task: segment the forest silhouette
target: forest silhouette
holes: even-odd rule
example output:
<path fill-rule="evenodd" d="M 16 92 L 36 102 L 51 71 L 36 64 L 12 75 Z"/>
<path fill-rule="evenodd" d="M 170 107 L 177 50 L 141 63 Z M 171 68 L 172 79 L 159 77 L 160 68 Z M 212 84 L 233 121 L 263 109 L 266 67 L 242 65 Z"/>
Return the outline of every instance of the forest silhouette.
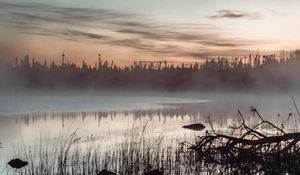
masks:
<path fill-rule="evenodd" d="M 259 53 L 245 57 L 231 59 L 224 57 L 220 57 L 209 59 L 202 63 L 198 63 L 177 65 L 163 61 L 154 62 L 141 61 L 122 67 L 117 66 L 114 62 L 102 61 L 100 54 L 97 63 L 93 67 L 87 64 L 84 60 L 80 66 L 73 63 L 65 62 L 65 56 L 63 53 L 61 65 L 55 64 L 53 60 L 49 66 L 45 60 L 44 64 L 29 58 L 27 54 L 23 60 L 16 59 L 14 63 L 0 63 L 0 78 L 1 88 L 21 88 L 44 89 L 83 89 L 90 88 L 98 90 L 152 90 L 175 91 L 191 90 L 195 91 L 202 90 L 206 91 L 217 90 L 271 90 L 286 90 L 297 89 L 300 84 L 299 78 L 300 72 L 300 49 L 292 52 L 287 56 L 278 57 L 274 54 L 268 55 L 260 55 Z"/>

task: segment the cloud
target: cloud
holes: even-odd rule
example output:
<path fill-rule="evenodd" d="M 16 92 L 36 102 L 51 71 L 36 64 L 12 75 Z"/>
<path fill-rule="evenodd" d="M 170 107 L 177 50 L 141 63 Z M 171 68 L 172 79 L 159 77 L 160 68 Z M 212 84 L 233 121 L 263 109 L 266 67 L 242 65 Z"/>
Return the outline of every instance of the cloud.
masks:
<path fill-rule="evenodd" d="M 273 15 L 278 16 L 282 16 L 280 17 L 285 16 L 289 15 L 285 12 L 278 11 L 273 9 L 268 9 L 269 12 Z"/>
<path fill-rule="evenodd" d="M 216 15 L 212 15 L 208 17 L 214 19 L 222 18 L 237 19 L 241 18 L 252 19 L 260 19 L 261 17 L 261 15 L 257 13 L 252 13 L 240 11 L 227 10 L 223 9 L 222 10 L 218 10 Z"/>
<path fill-rule="evenodd" d="M 131 48 L 138 50 L 138 52 L 150 52 L 158 54 L 163 54 L 171 56 L 178 56 L 181 51 L 182 51 L 178 46 L 169 44 L 159 45 L 152 41 L 146 41 L 136 38 L 129 38 L 131 39 L 126 39 L 110 41 L 110 44 L 118 46 L 130 47 Z"/>
<path fill-rule="evenodd" d="M 259 43 L 260 41 L 257 42 L 228 37 L 225 32 L 216 27 L 210 25 L 193 23 L 163 24 L 156 22 L 141 14 L 135 14 L 126 12 L 104 9 L 77 8 L 57 6 L 39 3 L 16 3 L 0 2 L 1 15 L 0 20 L 0 25 L 5 27 L 18 33 L 40 36 L 56 37 L 63 40 L 67 40 L 75 42 L 80 42 L 84 41 L 100 43 L 112 46 L 127 47 L 139 52 L 147 52 L 171 56 L 179 56 L 204 57 L 211 54 L 211 47 L 216 47 L 220 49 L 233 48 L 238 48 L 242 46 L 247 46 Z M 211 16 L 210 18 L 254 18 L 255 14 L 225 10 L 220 10 L 218 15 Z"/>
<path fill-rule="evenodd" d="M 227 47 L 232 48 L 236 47 L 245 46 L 258 45 L 263 43 L 266 44 L 269 42 L 263 41 L 245 41 L 240 39 L 232 38 L 230 39 L 224 40 L 220 40 L 222 39 L 216 41 L 212 40 L 203 41 L 200 43 L 208 46 L 219 47 Z"/>
<path fill-rule="evenodd" d="M 110 37 L 103 35 L 91 33 L 84 32 L 80 31 L 73 30 L 69 30 L 67 31 L 64 33 L 62 33 L 66 36 L 69 36 L 70 38 L 74 38 L 78 37 L 81 38 L 83 37 L 89 39 L 102 40 L 106 40 L 110 38 Z"/>
<path fill-rule="evenodd" d="M 229 58 L 234 56 L 235 57 L 242 57 L 248 54 L 254 52 L 249 49 L 234 49 L 220 50 L 216 50 L 210 49 L 204 50 L 198 49 L 200 50 L 181 52 L 183 53 L 178 54 L 178 56 L 187 56 L 195 58 L 201 58 L 199 59 L 206 58 L 212 58 L 220 56 L 223 57 L 229 57 Z M 233 54 L 234 53 L 236 54 Z"/>

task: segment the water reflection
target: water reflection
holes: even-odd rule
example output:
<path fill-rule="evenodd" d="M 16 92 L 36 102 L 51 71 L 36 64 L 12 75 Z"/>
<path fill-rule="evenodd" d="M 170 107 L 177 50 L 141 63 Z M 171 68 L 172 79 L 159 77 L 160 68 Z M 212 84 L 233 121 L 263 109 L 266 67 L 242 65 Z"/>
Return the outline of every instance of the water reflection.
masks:
<path fill-rule="evenodd" d="M 148 133 L 147 137 L 155 137 L 162 134 L 170 139 L 179 139 L 192 138 L 195 136 L 195 132 L 185 130 L 180 126 L 194 122 L 203 122 L 203 116 L 198 108 L 191 111 L 191 107 L 165 107 L 157 109 L 141 110 L 128 110 L 120 111 L 98 112 L 82 112 L 60 113 L 50 113 L 28 114 L 10 116 L 8 117 L 0 117 L 0 136 L 3 147 L 0 151 L 2 156 L 0 161 L 5 162 L 16 155 L 15 151 L 22 150 L 23 148 L 23 139 L 26 147 L 33 147 L 38 144 L 42 140 L 54 138 L 72 131 L 77 130 L 77 134 L 82 137 L 81 141 L 83 142 L 87 140 L 91 141 L 91 135 L 94 141 L 101 141 L 106 143 L 117 142 L 122 142 L 124 139 L 124 135 L 134 126 L 144 126 L 147 122 L 147 129 Z"/>
<path fill-rule="evenodd" d="M 210 129 L 209 125 L 208 116 L 210 116 L 212 125 L 217 132 L 227 133 L 229 125 L 232 126 L 238 123 L 237 113 L 237 109 L 240 109 L 249 125 L 255 125 L 257 121 L 249 111 L 249 106 L 251 106 L 253 101 L 239 101 L 239 103 L 233 102 L 229 100 L 221 100 L 217 101 L 212 101 L 204 103 L 168 103 L 160 104 L 160 107 L 140 110 L 127 110 L 83 112 L 36 113 L 20 114 L 0 117 L 0 142 L 2 142 L 0 153 L 1 155 L 0 162 L 6 162 L 20 153 L 24 149 L 23 142 L 26 148 L 30 149 L 39 145 L 41 141 L 49 139 L 54 139 L 76 130 L 81 143 L 93 142 L 97 143 L 101 142 L 106 147 L 113 145 L 118 145 L 128 138 L 128 132 L 135 126 L 143 126 L 147 125 L 145 137 L 149 138 L 151 137 L 155 138 L 163 135 L 165 140 L 169 140 L 174 144 L 178 143 L 184 140 L 192 142 L 196 136 L 203 135 L 207 129 Z M 288 104 L 275 103 L 271 101 L 265 103 L 258 101 L 257 105 L 266 119 L 273 121 L 277 124 L 284 120 L 292 113 L 293 118 L 290 121 L 295 125 L 299 120 L 292 121 L 295 119 L 294 110 L 290 108 Z M 205 130 L 199 132 L 188 130 L 181 127 L 187 125 L 193 123 L 201 123 L 206 126 Z M 282 115 L 277 115 L 280 111 Z"/>

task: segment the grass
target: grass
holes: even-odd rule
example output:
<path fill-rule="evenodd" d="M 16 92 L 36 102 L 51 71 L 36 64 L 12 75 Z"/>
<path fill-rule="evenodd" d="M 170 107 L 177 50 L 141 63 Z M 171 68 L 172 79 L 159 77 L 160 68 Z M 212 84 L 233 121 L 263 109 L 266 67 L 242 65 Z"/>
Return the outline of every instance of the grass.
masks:
<path fill-rule="evenodd" d="M 28 166 L 17 171 L 7 168 L 6 174 L 41 175 L 75 175 L 79 174 L 90 175 L 94 175 L 104 169 L 106 169 L 121 175 L 138 175 L 153 169 L 158 169 L 162 171 L 166 174 L 172 174 L 176 175 L 185 174 L 200 174 L 201 167 L 201 163 L 195 161 L 195 155 L 192 151 L 187 151 L 185 144 L 181 144 L 175 140 L 167 139 L 162 133 L 158 136 L 152 136 L 147 129 L 147 124 L 140 126 L 132 126 L 124 135 L 122 141 L 116 139 L 114 143 L 109 143 L 99 140 L 93 136 L 86 138 L 82 138 L 78 136 L 77 131 L 67 133 L 67 134 L 58 136 L 58 138 L 52 139 L 39 140 L 33 147 L 25 148 L 22 154 L 17 155 L 20 158 L 29 162 Z"/>
<path fill-rule="evenodd" d="M 199 144 L 199 138 L 195 138 L 195 141 L 193 145 L 183 142 L 164 136 L 164 133 L 154 136 L 147 128 L 147 123 L 140 125 L 134 125 L 126 131 L 122 138 L 109 138 L 110 142 L 106 140 L 102 140 L 94 136 L 85 137 L 81 137 L 77 134 L 77 130 L 71 132 L 70 129 L 65 135 L 60 135 L 56 138 L 41 139 L 32 147 L 25 147 L 23 143 L 23 151 L 18 150 L 18 157 L 29 162 L 28 166 L 20 170 L 16 171 L 8 167 L 5 174 L 41 175 L 75 175 L 79 174 L 86 175 L 95 175 L 99 172 L 104 169 L 115 172 L 119 175 L 140 175 L 153 169 L 158 169 L 162 171 L 167 175 L 226 174 L 245 174 L 244 172 L 256 172 L 254 174 L 283 174 L 280 172 L 295 172 L 299 170 L 294 167 L 299 167 L 300 148 L 298 143 L 294 148 L 298 150 L 279 156 L 280 160 L 274 159 L 275 154 L 269 155 L 265 155 L 262 163 L 258 164 L 256 159 L 250 162 L 248 149 L 239 149 L 244 145 L 238 144 L 233 150 L 234 156 L 247 155 L 237 163 L 226 165 L 213 163 L 209 163 L 208 159 L 200 160 L 206 157 L 199 157 L 199 149 L 191 150 L 191 146 Z M 260 120 L 244 120 L 242 116 L 242 119 L 233 120 L 233 124 L 230 128 L 235 128 L 232 133 L 229 129 L 218 131 L 222 134 L 225 134 L 237 137 L 245 132 L 240 125 L 254 127 L 259 124 Z M 277 124 L 275 125 L 288 132 L 294 132 L 299 131 L 297 116 L 290 115 L 284 118 L 277 116 Z M 224 139 L 220 139 L 212 142 L 203 148 L 208 148 L 202 152 L 207 154 L 211 150 L 217 155 L 217 147 L 225 145 Z M 269 128 L 269 124 L 264 127 L 260 124 L 257 130 L 267 136 L 278 135 L 278 128 L 274 131 L 274 127 Z M 286 142 L 275 145 L 278 146 L 284 146 L 291 142 Z M 264 168 L 264 172 L 258 172 L 258 167 Z M 213 129 L 208 131 L 213 134 L 218 135 Z M 234 149 L 243 150 L 247 152 L 240 152 Z M 209 122 L 211 129 L 213 124 Z M 208 157 L 213 156 L 210 153 Z M 226 153 L 225 157 L 229 157 Z M 215 156 L 218 158 L 223 156 Z M 260 154 L 265 153 L 261 151 Z"/>

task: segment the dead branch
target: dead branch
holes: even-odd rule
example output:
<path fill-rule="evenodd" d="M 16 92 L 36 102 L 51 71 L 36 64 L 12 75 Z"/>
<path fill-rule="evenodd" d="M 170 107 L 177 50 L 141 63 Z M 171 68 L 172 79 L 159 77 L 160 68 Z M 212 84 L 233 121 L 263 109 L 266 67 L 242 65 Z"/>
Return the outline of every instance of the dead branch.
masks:
<path fill-rule="evenodd" d="M 262 116 L 258 112 L 252 105 L 249 110 L 260 119 L 259 123 L 251 127 L 247 125 L 241 112 L 238 109 L 238 115 L 241 119 L 241 124 L 236 127 L 231 126 L 230 129 L 232 130 L 231 135 L 222 134 L 215 131 L 209 117 L 209 124 L 211 128 L 211 132 L 206 131 L 206 135 L 198 137 L 197 142 L 193 145 L 189 147 L 197 153 L 199 161 L 203 161 L 206 164 L 229 165 L 237 165 L 237 167 L 245 166 L 250 163 L 250 166 L 257 166 L 256 169 L 263 169 L 271 164 L 270 162 L 280 160 L 284 158 L 288 161 L 293 160 L 293 156 L 300 156 L 300 148 L 299 144 L 300 140 L 300 132 L 291 133 L 287 133 L 282 129 L 268 121 L 264 120 Z M 277 135 L 266 135 L 258 128 L 261 126 L 266 126 L 276 131 Z M 266 165 L 266 162 L 270 163 Z M 298 167 L 300 167 L 300 161 Z"/>

